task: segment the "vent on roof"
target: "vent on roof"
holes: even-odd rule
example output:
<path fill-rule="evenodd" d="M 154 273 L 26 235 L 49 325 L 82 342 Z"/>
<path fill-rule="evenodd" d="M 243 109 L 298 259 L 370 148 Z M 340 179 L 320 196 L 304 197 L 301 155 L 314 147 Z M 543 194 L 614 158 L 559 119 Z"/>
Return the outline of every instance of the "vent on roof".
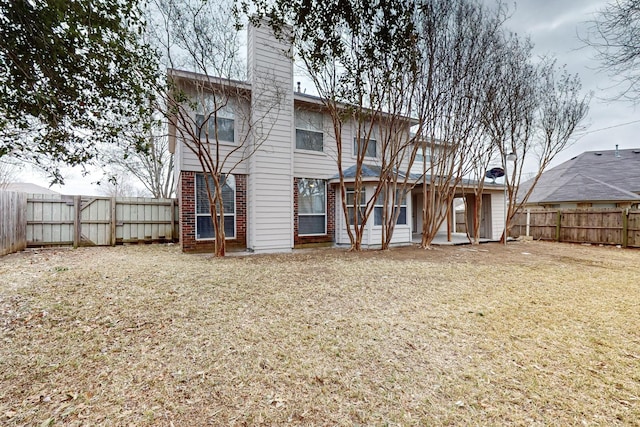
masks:
<path fill-rule="evenodd" d="M 640 154 L 640 150 L 633 150 L 632 152 L 635 154 Z"/>
<path fill-rule="evenodd" d="M 598 156 L 602 156 L 602 153 L 598 152 L 595 152 L 594 155 Z"/>

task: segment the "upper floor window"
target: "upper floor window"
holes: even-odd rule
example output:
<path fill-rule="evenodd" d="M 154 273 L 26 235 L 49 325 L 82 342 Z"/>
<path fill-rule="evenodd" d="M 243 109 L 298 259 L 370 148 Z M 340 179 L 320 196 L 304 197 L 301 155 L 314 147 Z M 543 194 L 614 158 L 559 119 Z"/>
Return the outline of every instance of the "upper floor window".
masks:
<path fill-rule="evenodd" d="M 419 149 L 416 154 L 415 161 L 415 163 L 422 164 L 422 163 L 426 163 L 428 169 L 430 164 L 431 156 L 427 154 L 425 149 Z"/>
<path fill-rule="evenodd" d="M 375 139 L 372 139 L 354 138 L 353 152 L 355 157 L 359 153 L 364 153 L 365 157 L 377 158 L 377 143 Z"/>
<path fill-rule="evenodd" d="M 415 158 L 410 170 L 411 173 L 415 173 L 422 174 L 425 170 L 429 171 L 431 167 L 431 154 L 430 156 L 431 151 L 427 148 L 418 148 L 416 152 Z"/>
<path fill-rule="evenodd" d="M 214 113 L 201 114 L 200 113 L 196 114 L 196 131 L 201 140 L 215 141 L 234 142 L 235 140 L 235 122 L 233 112 L 226 108 L 219 108 L 214 115 Z M 205 125 L 205 117 L 207 122 Z M 216 136 L 216 129 L 217 131 L 217 139 Z"/>
<path fill-rule="evenodd" d="M 323 152 L 323 117 L 322 113 L 302 110 L 296 110 L 295 115 L 296 137 L 296 149 L 308 150 L 313 151 Z"/>

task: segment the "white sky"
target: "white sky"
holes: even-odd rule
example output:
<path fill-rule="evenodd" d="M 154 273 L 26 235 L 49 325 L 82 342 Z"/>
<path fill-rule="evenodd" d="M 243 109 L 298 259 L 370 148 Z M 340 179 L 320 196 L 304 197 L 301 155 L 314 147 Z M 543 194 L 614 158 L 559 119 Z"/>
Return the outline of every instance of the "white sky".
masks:
<path fill-rule="evenodd" d="M 585 133 L 573 145 L 558 155 L 551 166 L 555 166 L 585 151 L 600 150 L 614 150 L 617 143 L 621 149 L 640 148 L 640 122 L 620 126 L 623 124 L 640 120 L 638 112 L 630 102 L 620 101 L 608 101 L 618 92 L 609 76 L 597 71 L 599 65 L 593 49 L 585 46 L 580 37 L 584 38 L 587 34 L 588 21 L 594 20 L 597 12 L 610 2 L 600 0 L 522 0 L 510 5 L 514 13 L 506 25 L 523 36 L 528 34 L 535 45 L 534 50 L 539 55 L 551 55 L 557 58 L 559 64 L 566 64 L 570 72 L 579 74 L 585 93 L 590 91 L 594 94 L 585 124 L 588 126 Z"/>
<path fill-rule="evenodd" d="M 608 101 L 616 92 L 610 77 L 597 71 L 599 63 L 594 58 L 595 52 L 581 41 L 579 36 L 586 36 L 588 21 L 593 20 L 597 11 L 603 8 L 608 2 L 601 0 L 522 0 L 508 4 L 513 14 L 506 25 L 521 35 L 529 35 L 535 45 L 534 52 L 539 55 L 549 55 L 557 57 L 559 64 L 566 64 L 569 71 L 580 75 L 585 93 L 590 91 L 594 93 L 586 123 L 587 131 L 573 145 L 557 156 L 551 166 L 555 166 L 585 151 L 598 150 L 613 150 L 617 143 L 621 149 L 640 148 L 640 122 L 623 125 L 640 119 L 635 107 L 628 102 L 620 101 Z M 68 194 L 81 194 L 85 195 L 98 194 L 98 188 L 93 183 L 101 177 L 100 173 L 83 177 L 80 168 L 67 171 L 65 175 L 67 184 L 63 187 L 53 186 L 52 189 Z M 26 167 L 24 173 L 18 180 L 48 186 L 47 178 L 35 172 L 29 172 Z M 488 4 L 494 0 L 483 0 Z"/>

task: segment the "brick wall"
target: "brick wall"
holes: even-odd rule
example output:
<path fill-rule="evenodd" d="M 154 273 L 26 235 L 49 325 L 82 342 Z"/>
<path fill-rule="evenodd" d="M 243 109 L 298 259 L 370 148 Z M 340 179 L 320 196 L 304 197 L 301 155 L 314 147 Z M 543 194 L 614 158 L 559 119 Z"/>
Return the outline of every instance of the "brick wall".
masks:
<path fill-rule="evenodd" d="M 188 172 L 182 171 L 180 175 L 178 185 L 180 221 L 180 237 L 181 247 L 184 252 L 214 252 L 214 241 L 210 240 L 196 241 L 195 192 L 195 172 Z M 235 239 L 227 239 L 226 243 L 229 250 L 246 248 L 247 212 L 246 193 L 246 188 L 247 182 L 246 175 L 234 174 L 236 181 L 236 235 Z"/>
<path fill-rule="evenodd" d="M 335 188 L 327 183 L 326 187 L 327 203 L 326 209 L 327 213 L 327 234 L 320 236 L 298 236 L 298 182 L 299 178 L 294 178 L 293 186 L 294 198 L 294 246 L 300 246 L 309 244 L 324 243 L 329 243 L 334 241 L 335 229 Z"/>

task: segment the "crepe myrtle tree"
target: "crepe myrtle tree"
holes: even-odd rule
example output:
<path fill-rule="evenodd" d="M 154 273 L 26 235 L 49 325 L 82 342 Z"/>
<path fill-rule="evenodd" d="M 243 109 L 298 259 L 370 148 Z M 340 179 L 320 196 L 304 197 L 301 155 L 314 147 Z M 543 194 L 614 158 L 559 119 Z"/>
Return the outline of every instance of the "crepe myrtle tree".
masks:
<path fill-rule="evenodd" d="M 169 139 L 181 144 L 184 149 L 194 154 L 203 172 L 204 194 L 208 206 L 198 206 L 209 210 L 213 227 L 216 256 L 224 256 L 226 252 L 225 213 L 225 194 L 229 189 L 233 171 L 256 152 L 269 135 L 271 128 L 263 124 L 276 122 L 262 119 L 278 114 L 278 106 L 284 94 L 279 93 L 276 86 L 267 81 L 258 82 L 266 87 L 276 87 L 266 96 L 238 79 L 243 77 L 243 62 L 239 50 L 238 30 L 241 26 L 240 15 L 227 0 L 153 0 L 148 18 L 154 22 L 149 33 L 152 45 L 155 46 L 168 70 L 166 80 L 158 84 L 156 109 L 161 112 L 169 123 Z M 252 107 L 255 112 L 258 105 L 261 115 L 249 114 Z"/>
<path fill-rule="evenodd" d="M 567 72 L 565 67 L 558 66 L 555 60 L 544 58 L 535 64 L 532 59 L 532 44 L 527 40 L 523 40 L 513 33 L 504 37 L 502 60 L 496 63 L 492 81 L 486 88 L 485 98 L 487 105 L 483 119 L 486 134 L 494 144 L 494 149 L 505 163 L 508 154 L 515 153 L 516 160 L 507 167 L 505 179 L 507 204 L 504 231 L 501 239 L 504 243 L 513 216 L 527 201 L 535 185 L 544 171 L 558 154 L 573 143 L 575 132 L 581 128 L 581 124 L 587 113 L 591 94 L 583 94 L 579 77 Z M 536 168 L 528 188 L 519 189 L 526 166 L 533 162 Z"/>
<path fill-rule="evenodd" d="M 638 103 L 640 96 L 640 0 L 618 0 L 609 3 L 599 12 L 595 20 L 591 21 L 587 33 L 583 39 L 585 43 L 596 50 L 596 57 L 600 62 L 602 71 L 608 73 L 617 84 L 619 91 L 616 98 Z"/>
<path fill-rule="evenodd" d="M 137 150 L 143 150 L 143 139 L 150 115 L 148 110 L 152 84 L 157 76 L 157 62 L 153 53 L 143 41 L 144 17 L 137 0 L 82 0 L 54 1 L 0 0 L 0 158 L 9 155 L 17 159 L 28 161 L 46 171 L 55 183 L 63 183 L 60 165 L 81 165 L 94 160 L 102 144 L 125 142 Z"/>
<path fill-rule="evenodd" d="M 455 196 L 461 185 L 463 177 L 468 174 L 470 162 L 475 146 L 481 142 L 482 134 L 481 117 L 486 106 L 480 95 L 490 76 L 489 66 L 492 52 L 495 48 L 495 39 L 500 32 L 505 13 L 504 8 L 489 9 L 476 2 L 467 0 L 436 0 L 422 3 L 418 17 L 419 45 L 423 62 L 427 64 L 421 77 L 419 93 L 421 109 L 422 131 L 421 139 L 429 159 L 423 162 L 422 199 L 422 230 L 421 247 L 429 248 L 443 222 L 450 217 Z"/>
<path fill-rule="evenodd" d="M 411 108 L 415 72 L 419 67 L 416 51 L 416 36 L 413 16 L 416 10 L 416 2 L 363 0 L 309 2 L 304 0 L 285 0 L 267 1 L 243 2 L 244 11 L 252 10 L 254 22 L 269 25 L 278 37 L 285 38 L 293 44 L 297 57 L 314 87 L 331 119 L 332 132 L 336 142 L 334 157 L 338 169 L 341 206 L 350 243 L 350 250 L 360 251 L 367 224 L 381 193 L 389 191 L 384 185 L 378 185 L 368 195 L 365 187 L 364 172 L 375 172 L 380 183 L 389 182 L 397 154 L 392 152 L 394 147 L 407 146 L 410 134 L 388 131 L 385 127 L 407 126 Z M 346 180 L 345 168 L 353 160 L 355 173 Z M 343 133 L 345 126 L 351 126 L 353 139 L 344 140 Z M 393 103 L 394 110 L 388 108 Z"/>
<path fill-rule="evenodd" d="M 486 137 L 482 137 L 471 147 L 470 164 L 470 174 L 475 180 L 475 184 L 471 186 L 469 197 L 473 197 L 471 207 L 467 200 L 467 196 L 465 193 L 465 212 L 469 212 L 469 207 L 473 208 L 471 215 L 465 215 L 466 222 L 471 216 L 471 222 L 467 227 L 467 234 L 472 244 L 477 246 L 480 242 L 480 232 L 481 216 L 483 201 L 482 194 L 483 196 L 485 181 L 490 165 L 496 161 L 497 155 L 496 145 Z M 463 186 L 463 195 L 467 187 Z"/>

